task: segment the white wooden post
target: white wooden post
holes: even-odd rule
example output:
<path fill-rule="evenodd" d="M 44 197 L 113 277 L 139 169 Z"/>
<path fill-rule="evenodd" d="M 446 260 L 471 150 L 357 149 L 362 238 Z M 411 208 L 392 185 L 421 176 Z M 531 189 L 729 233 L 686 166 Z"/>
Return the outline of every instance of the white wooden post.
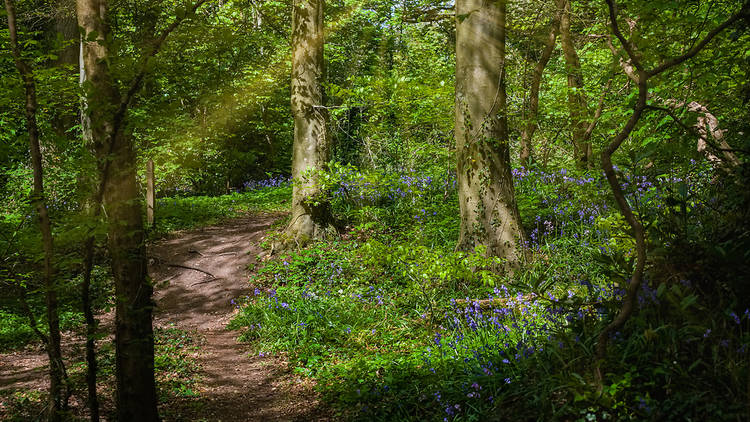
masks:
<path fill-rule="evenodd" d="M 149 227 L 153 227 L 155 221 L 154 217 L 155 199 L 154 165 L 153 160 L 149 159 L 147 163 L 146 175 L 147 179 L 147 190 L 146 194 L 147 212 L 147 223 Z"/>

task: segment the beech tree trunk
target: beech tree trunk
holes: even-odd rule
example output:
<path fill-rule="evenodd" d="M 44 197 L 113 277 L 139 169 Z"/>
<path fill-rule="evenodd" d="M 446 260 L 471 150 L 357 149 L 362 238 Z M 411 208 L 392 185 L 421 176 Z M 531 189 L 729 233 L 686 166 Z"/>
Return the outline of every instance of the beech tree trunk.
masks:
<path fill-rule="evenodd" d="M 132 139 L 122 130 L 125 104 L 114 84 L 108 63 L 109 55 L 106 40 L 109 34 L 106 18 L 108 5 L 106 0 L 77 0 L 78 24 L 83 30 L 82 60 L 86 78 L 84 84 L 86 111 L 90 124 L 90 135 L 101 178 L 102 197 L 108 221 L 108 246 L 115 285 L 116 305 L 115 339 L 116 347 L 116 399 L 118 421 L 158 421 L 157 400 L 154 376 L 154 343 L 152 323 L 152 286 L 147 277 L 147 267 L 142 210 L 138 186 L 136 180 L 135 153 Z"/>
<path fill-rule="evenodd" d="M 575 162 L 579 168 L 591 168 L 594 164 L 592 159 L 593 155 L 592 145 L 589 141 L 587 133 L 589 114 L 586 97 L 584 93 L 584 81 L 580 63 L 571 34 L 571 5 L 570 0 L 558 0 L 558 8 L 562 11 L 560 22 L 560 42 L 566 64 L 568 91 L 568 101 Z"/>
<path fill-rule="evenodd" d="M 480 0 L 459 0 L 456 4 L 456 77 L 455 130 L 457 154 L 457 170 L 459 201 L 461 221 L 458 249 L 470 250 L 479 245 L 486 247 L 486 255 L 506 258 L 509 269 L 517 266 L 521 259 L 523 240 L 519 212 L 516 204 L 511 172 L 507 122 L 505 75 L 506 0 L 496 0 L 487 2 Z"/>
<path fill-rule="evenodd" d="M 33 186 L 31 196 L 31 202 L 36 210 L 41 234 L 44 254 L 43 265 L 43 281 L 45 288 L 46 312 L 49 332 L 47 336 L 41 335 L 44 342 L 50 363 L 50 400 L 48 410 L 48 421 L 62 421 L 62 412 L 67 410 L 67 393 L 63 392 L 66 382 L 66 374 L 61 352 L 61 337 L 59 323 L 57 289 L 55 278 L 52 228 L 44 193 L 42 158 L 37 121 L 37 108 L 36 85 L 32 69 L 22 58 L 17 36 L 17 30 L 15 6 L 12 0 L 5 0 L 12 56 L 25 88 L 25 113 L 27 130 L 29 137 L 30 153 L 33 172 Z"/>
<path fill-rule="evenodd" d="M 291 108 L 294 120 L 294 138 L 292 168 L 292 176 L 294 181 L 292 205 L 292 218 L 285 231 L 285 243 L 301 245 L 314 238 L 325 237 L 333 228 L 333 221 L 328 202 L 323 198 L 316 173 L 324 169 L 330 157 L 330 143 L 326 128 L 327 111 L 323 105 L 323 93 L 322 84 L 324 76 L 323 50 L 324 46 L 323 18 L 324 0 L 302 0 L 294 4 L 292 28 L 292 49 Z"/>

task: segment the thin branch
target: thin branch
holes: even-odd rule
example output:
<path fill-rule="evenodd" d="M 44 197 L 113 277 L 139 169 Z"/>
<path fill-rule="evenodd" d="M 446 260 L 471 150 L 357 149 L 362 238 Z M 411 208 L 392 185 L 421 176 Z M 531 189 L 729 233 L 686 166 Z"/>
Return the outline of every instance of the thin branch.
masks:
<path fill-rule="evenodd" d="M 618 61 L 622 69 L 628 78 L 633 81 L 637 83 L 637 77 L 636 70 L 630 60 L 626 60 L 619 56 L 618 50 L 614 46 L 611 37 L 608 33 L 605 39 L 608 46 L 613 55 Z"/>
<path fill-rule="evenodd" d="M 209 0 L 199 0 L 189 9 L 189 13 L 177 17 L 162 33 L 153 43 L 152 48 L 147 54 L 142 57 L 141 62 L 141 67 L 139 72 L 131 83 L 116 112 L 113 120 L 115 124 L 115 133 L 122 121 L 132 99 L 140 88 L 144 78 L 148 71 L 148 61 L 157 55 L 166 39 L 189 15 L 193 15 L 200 7 Z"/>
<path fill-rule="evenodd" d="M 618 39 L 626 52 L 630 60 L 637 70 L 643 70 L 643 67 L 637 54 L 636 53 L 634 48 L 630 41 L 623 35 L 619 28 L 617 20 L 617 6 L 613 0 L 606 0 L 609 7 L 609 16 L 610 18 L 612 31 Z"/>
<path fill-rule="evenodd" d="M 731 17 L 708 33 L 705 38 L 687 52 L 679 56 L 667 60 L 653 69 L 646 72 L 649 77 L 657 75 L 672 67 L 676 66 L 698 54 L 710 41 L 725 29 L 740 19 L 744 17 L 750 16 L 750 3 L 746 2 L 743 6 L 741 10 L 732 15 Z"/>
<path fill-rule="evenodd" d="M 694 127 L 691 127 L 686 124 L 675 114 L 673 110 L 667 107 L 664 107 L 652 105 L 647 105 L 647 109 L 657 111 L 661 111 L 668 115 L 671 119 L 687 132 L 703 140 L 714 150 L 722 152 L 739 152 L 745 154 L 750 155 L 750 150 L 731 148 L 723 148 L 716 144 L 705 136 L 697 131 Z"/>
<path fill-rule="evenodd" d="M 288 45 L 291 45 L 291 41 L 288 33 L 277 26 L 273 22 L 262 10 L 261 6 L 256 3 L 255 1 L 251 0 L 250 4 L 254 7 L 253 8 L 264 21 L 265 24 L 274 32 L 287 42 Z"/>
<path fill-rule="evenodd" d="M 593 132 L 603 111 L 603 108 L 606 96 L 608 94 L 612 81 L 611 77 L 607 83 L 601 95 L 594 115 L 592 120 L 586 130 L 584 134 L 584 140 L 587 141 L 590 139 Z"/>

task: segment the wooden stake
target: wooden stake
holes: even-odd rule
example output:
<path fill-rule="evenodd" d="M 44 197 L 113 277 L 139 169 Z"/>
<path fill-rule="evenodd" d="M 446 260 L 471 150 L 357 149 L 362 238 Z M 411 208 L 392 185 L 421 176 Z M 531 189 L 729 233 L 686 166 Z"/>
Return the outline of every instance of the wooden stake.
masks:
<path fill-rule="evenodd" d="M 149 159 L 147 163 L 147 169 L 146 173 L 147 179 L 147 190 L 146 194 L 147 210 L 147 223 L 149 227 L 153 227 L 155 220 L 154 216 L 155 202 L 155 194 L 154 171 L 154 164 L 153 160 Z"/>

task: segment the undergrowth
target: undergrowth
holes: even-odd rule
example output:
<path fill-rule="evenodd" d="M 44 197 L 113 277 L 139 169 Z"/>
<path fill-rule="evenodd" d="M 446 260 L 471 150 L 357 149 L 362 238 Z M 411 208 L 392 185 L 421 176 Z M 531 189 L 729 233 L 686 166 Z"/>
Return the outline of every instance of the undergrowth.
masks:
<path fill-rule="evenodd" d="M 254 291 L 239 304 L 240 311 L 231 326 L 243 329 L 242 339 L 254 343 L 259 354 L 286 353 L 294 371 L 314 378 L 328 403 L 339 411 L 340 418 L 356 420 L 736 420 L 745 416 L 748 373 L 747 352 L 750 317 L 745 297 L 728 295 L 737 289 L 741 268 L 732 268 L 722 301 L 704 292 L 706 274 L 665 264 L 665 257 L 679 258 L 684 250 L 675 248 L 675 239 L 705 248 L 716 229 L 708 223 L 723 210 L 703 206 L 727 194 L 717 185 L 696 182 L 710 179 L 707 168 L 692 169 L 686 174 L 623 174 L 629 199 L 650 228 L 660 223 L 660 232 L 652 231 L 647 280 L 639 294 L 637 314 L 611 337 L 602 390 L 598 391 L 593 374 L 595 340 L 600 330 L 618 312 L 633 263 L 633 238 L 616 210 L 601 175 L 566 171 L 516 170 L 514 175 L 531 257 L 514 275 L 497 273 L 498 262 L 479 249 L 471 253 L 453 251 L 457 235 L 456 196 L 451 174 L 419 177 L 362 173 L 350 167 L 335 167 L 326 187 L 335 211 L 354 226 L 342 239 L 319 241 L 306 249 L 282 255 L 260 267 L 250 281 Z M 678 231 L 693 225 L 690 239 Z M 741 246 L 731 242 L 725 249 L 734 251 Z M 682 215 L 677 226 L 669 223 Z M 737 259 L 728 251 L 726 260 Z"/>

